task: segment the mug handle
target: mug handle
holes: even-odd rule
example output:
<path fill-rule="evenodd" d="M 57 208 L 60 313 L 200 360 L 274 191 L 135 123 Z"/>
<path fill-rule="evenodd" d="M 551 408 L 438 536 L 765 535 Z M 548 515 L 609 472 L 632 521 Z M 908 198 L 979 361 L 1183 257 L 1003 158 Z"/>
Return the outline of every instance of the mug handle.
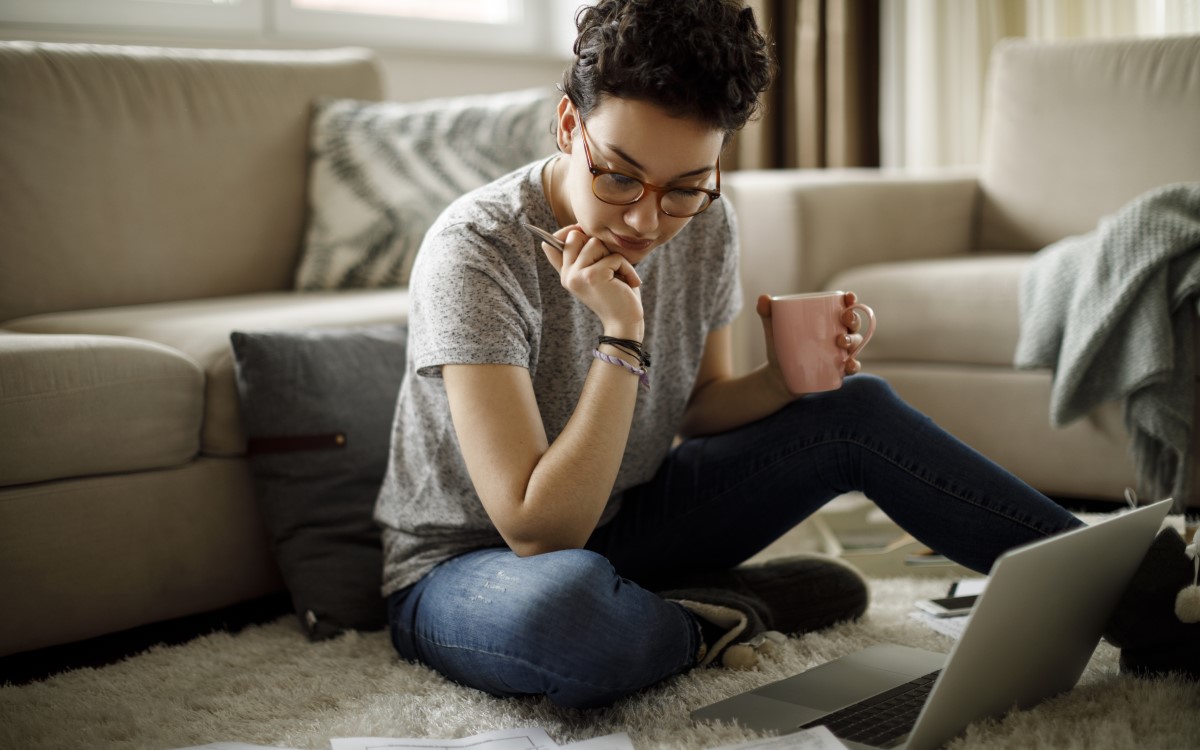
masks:
<path fill-rule="evenodd" d="M 867 326 L 865 330 L 860 330 L 860 334 L 862 339 L 858 346 L 848 352 L 850 358 L 856 358 L 859 353 L 866 346 L 873 334 L 876 326 L 876 317 L 871 307 L 861 303 L 857 303 L 847 308 L 866 317 L 867 321 Z"/>

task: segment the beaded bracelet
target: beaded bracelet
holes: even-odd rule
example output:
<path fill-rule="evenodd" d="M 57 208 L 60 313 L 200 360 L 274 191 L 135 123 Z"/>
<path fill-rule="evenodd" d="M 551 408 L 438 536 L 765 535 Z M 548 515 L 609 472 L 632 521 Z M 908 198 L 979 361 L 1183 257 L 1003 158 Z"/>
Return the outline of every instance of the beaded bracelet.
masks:
<path fill-rule="evenodd" d="M 623 359 L 601 352 L 598 348 L 593 350 L 593 357 L 608 363 L 619 366 L 628 371 L 638 376 L 640 387 L 649 392 L 650 386 L 649 377 L 647 371 L 643 368 L 636 367 Z"/>

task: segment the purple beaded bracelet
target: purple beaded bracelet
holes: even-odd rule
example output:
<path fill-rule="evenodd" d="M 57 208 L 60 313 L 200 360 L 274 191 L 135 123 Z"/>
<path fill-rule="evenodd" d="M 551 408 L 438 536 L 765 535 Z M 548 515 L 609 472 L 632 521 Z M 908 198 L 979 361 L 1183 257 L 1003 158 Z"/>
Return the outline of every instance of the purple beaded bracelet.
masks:
<path fill-rule="evenodd" d="M 649 391 L 650 387 L 650 383 L 647 370 L 642 368 L 636 367 L 623 359 L 601 352 L 598 348 L 593 350 L 593 357 L 618 366 L 638 376 L 640 385 L 643 389 Z"/>

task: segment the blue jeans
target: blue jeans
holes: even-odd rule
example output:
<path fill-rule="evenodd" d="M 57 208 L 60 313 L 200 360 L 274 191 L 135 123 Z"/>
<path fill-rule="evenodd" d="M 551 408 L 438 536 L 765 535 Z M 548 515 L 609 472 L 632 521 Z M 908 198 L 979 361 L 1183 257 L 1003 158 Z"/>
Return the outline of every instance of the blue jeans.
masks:
<path fill-rule="evenodd" d="M 1075 517 L 954 437 L 899 399 L 885 381 L 870 375 L 848 377 L 840 390 L 806 396 L 767 418 L 728 433 L 687 440 L 674 448 L 652 481 L 626 492 L 621 512 L 594 533 L 585 548 L 520 558 L 506 548 L 478 550 L 441 563 L 418 583 L 389 597 L 391 633 L 396 650 L 405 658 L 423 663 L 456 681 L 499 696 L 544 695 L 559 705 L 578 707 L 602 706 L 693 667 L 699 650 L 699 634 L 692 614 L 635 582 L 669 580 L 672 573 L 725 569 L 743 562 L 839 494 L 861 490 L 902 527 L 927 546 L 974 570 L 985 572 L 1003 551 L 1078 526 Z"/>

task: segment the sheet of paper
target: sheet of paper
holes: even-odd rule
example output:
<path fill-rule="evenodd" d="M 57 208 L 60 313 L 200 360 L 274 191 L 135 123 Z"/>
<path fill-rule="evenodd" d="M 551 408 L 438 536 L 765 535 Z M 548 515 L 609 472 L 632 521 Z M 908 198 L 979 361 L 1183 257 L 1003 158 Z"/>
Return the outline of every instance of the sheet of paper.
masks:
<path fill-rule="evenodd" d="M 190 746 L 186 748 L 180 748 L 177 750 L 296 750 L 293 748 L 284 748 L 280 746 L 269 746 L 236 742 L 217 742 L 198 746 Z"/>
<path fill-rule="evenodd" d="M 953 588 L 952 596 L 964 596 L 981 594 L 986 587 L 988 580 L 985 576 L 978 578 L 969 578 L 958 581 Z"/>
<path fill-rule="evenodd" d="M 460 748 L 470 750 L 554 750 L 559 747 L 541 727 L 494 731 L 459 739 L 398 738 L 367 737 L 331 739 L 331 750 L 456 750 Z M 622 732 L 560 746 L 574 750 L 635 750 L 627 733 Z"/>
<path fill-rule="evenodd" d="M 635 750 L 632 742 L 626 733 L 622 732 L 559 746 L 564 749 L 577 750 Z"/>
<path fill-rule="evenodd" d="M 516 729 L 498 730 L 458 739 L 402 738 L 369 737 L 351 738 L 334 738 L 330 740 L 332 750 L 401 750 L 420 749 L 455 750 L 461 748 L 472 750 L 554 750 L 559 746 L 540 728 L 522 728 Z"/>
<path fill-rule="evenodd" d="M 909 613 L 909 617 L 926 625 L 937 632 L 950 636 L 956 640 L 960 638 L 970 618 L 970 615 L 951 617 L 938 617 L 920 610 L 914 610 Z"/>
<path fill-rule="evenodd" d="M 555 750 L 559 748 L 574 750 L 635 750 L 627 734 L 622 732 L 559 746 L 540 728 L 525 728 L 513 730 L 500 730 L 460 739 L 396 738 L 333 738 L 330 742 L 332 750 L 406 750 L 410 748 L 418 748 L 422 750 L 440 749 L 495 750 Z M 216 742 L 177 750 L 292 750 L 296 749 L 235 742 Z"/>
<path fill-rule="evenodd" d="M 738 744 L 721 746 L 711 750 L 846 750 L 846 746 L 832 734 L 826 726 L 819 726 L 797 732 Z"/>

